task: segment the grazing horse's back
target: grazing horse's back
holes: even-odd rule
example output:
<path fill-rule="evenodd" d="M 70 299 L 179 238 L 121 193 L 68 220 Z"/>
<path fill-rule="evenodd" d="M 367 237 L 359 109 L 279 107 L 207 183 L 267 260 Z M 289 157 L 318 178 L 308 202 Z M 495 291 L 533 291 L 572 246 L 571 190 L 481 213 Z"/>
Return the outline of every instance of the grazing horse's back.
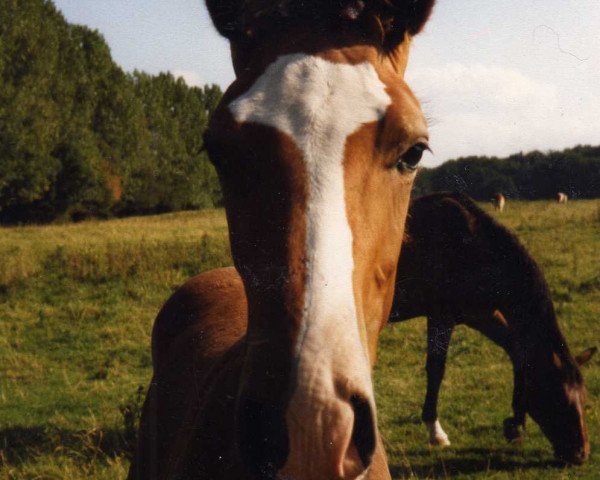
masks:
<path fill-rule="evenodd" d="M 438 193 L 419 198 L 412 202 L 407 223 L 407 231 L 399 266 L 395 302 L 393 314 L 398 320 L 411 318 L 430 311 L 433 305 L 442 305 L 456 313 L 470 313 L 464 308 L 472 308 L 472 313 L 487 309 L 507 309 L 512 305 L 521 305 L 533 302 L 550 302 L 549 289 L 538 266 L 515 235 L 476 205 L 474 201 L 464 194 Z"/>

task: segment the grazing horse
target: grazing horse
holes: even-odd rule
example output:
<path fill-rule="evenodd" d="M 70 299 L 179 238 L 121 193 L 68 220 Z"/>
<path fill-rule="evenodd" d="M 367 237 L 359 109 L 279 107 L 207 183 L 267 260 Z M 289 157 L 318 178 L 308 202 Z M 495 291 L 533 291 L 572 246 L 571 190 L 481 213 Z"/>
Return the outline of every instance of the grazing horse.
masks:
<path fill-rule="evenodd" d="M 196 316 L 181 307 L 165 307 L 153 329 L 153 375 L 142 414 L 138 446 L 130 471 L 130 479 L 288 479 L 292 480 L 389 479 L 390 475 L 378 431 L 371 373 L 375 361 L 378 335 L 388 318 L 394 294 L 395 278 L 410 193 L 418 163 L 428 144 L 427 126 L 418 102 L 403 79 L 411 40 L 423 27 L 433 8 L 434 0 L 206 0 L 215 27 L 230 41 L 235 78 L 213 115 L 204 139 L 206 148 L 218 173 L 223 190 L 233 262 L 242 282 L 235 287 L 217 271 L 205 277 L 209 295 L 198 293 Z M 217 300 L 220 296 L 229 299 L 242 285 L 247 299 L 247 326 Z"/>
<path fill-rule="evenodd" d="M 568 195 L 562 192 L 558 192 L 557 195 L 557 200 L 559 204 L 566 204 L 568 201 Z"/>
<path fill-rule="evenodd" d="M 492 201 L 494 207 L 497 211 L 502 212 L 503 212 L 505 205 L 506 200 L 505 199 L 504 195 L 501 193 L 496 193 L 493 198 Z"/>
<path fill-rule="evenodd" d="M 515 236 L 477 206 L 466 195 L 441 193 L 416 199 L 411 205 L 406 226 L 406 236 L 398 267 L 396 293 L 390 321 L 399 321 L 421 316 L 427 316 L 427 391 L 422 416 L 430 434 L 430 444 L 448 445 L 449 441 L 438 420 L 437 411 L 438 393 L 444 373 L 447 352 L 453 330 L 457 324 L 465 324 L 479 331 L 508 352 L 514 370 L 513 417 L 505 420 L 504 433 L 508 440 L 520 440 L 527 413 L 532 417 L 552 444 L 558 458 L 579 465 L 589 456 L 589 443 L 584 418 L 586 390 L 577 364 L 590 358 L 596 349 L 590 349 L 575 360 L 558 325 L 548 286 L 540 269 Z"/>

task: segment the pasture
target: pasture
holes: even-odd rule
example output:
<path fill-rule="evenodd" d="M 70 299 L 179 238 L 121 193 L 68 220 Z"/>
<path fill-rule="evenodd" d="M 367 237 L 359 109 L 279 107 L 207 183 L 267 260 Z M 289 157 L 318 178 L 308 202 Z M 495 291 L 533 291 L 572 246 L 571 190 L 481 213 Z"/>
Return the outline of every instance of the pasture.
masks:
<path fill-rule="evenodd" d="M 0 229 L 0 479 L 124 479 L 128 465 L 127 452 L 139 403 L 138 387 L 146 388 L 150 375 L 150 332 L 154 317 L 169 294 L 187 278 L 201 271 L 230 263 L 223 211 L 204 211 L 75 224 Z M 591 460 L 582 467 L 564 469 L 553 465 L 550 445 L 530 420 L 523 447 L 508 445 L 502 437 L 501 421 L 509 415 L 513 373 L 504 352 L 476 333 L 459 326 L 453 338 L 439 405 L 440 419 L 453 444 L 445 450 L 430 449 L 420 415 L 425 389 L 425 322 L 421 319 L 388 327 L 381 338 L 378 364 L 375 377 L 379 418 L 394 478 L 520 478 L 527 479 L 598 478 L 600 467 L 600 357 L 583 370 L 590 391 L 587 418 L 592 450 Z M 508 202 L 504 214 L 493 213 L 517 233 L 544 270 L 552 291 L 561 326 L 574 353 L 600 343 L 600 201 L 574 201 L 566 205 L 543 202 Z"/>

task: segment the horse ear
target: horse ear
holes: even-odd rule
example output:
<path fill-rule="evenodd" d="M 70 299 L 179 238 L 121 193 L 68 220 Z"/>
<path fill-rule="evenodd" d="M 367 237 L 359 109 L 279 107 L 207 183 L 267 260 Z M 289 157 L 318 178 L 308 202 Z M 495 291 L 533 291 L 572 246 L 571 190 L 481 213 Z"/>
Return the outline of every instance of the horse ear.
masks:
<path fill-rule="evenodd" d="M 597 351 L 599 349 L 596 347 L 591 347 L 575 357 L 576 363 L 580 366 L 581 366 L 588 362 L 593 356 Z"/>
<path fill-rule="evenodd" d="M 386 11 L 380 16 L 379 20 L 383 31 L 385 47 L 389 50 L 394 49 L 404 41 L 407 36 L 411 37 L 421 32 L 428 20 L 435 4 L 435 0 L 382 0 L 382 3 L 390 6 L 391 10 Z"/>
<path fill-rule="evenodd" d="M 206 5 L 214 25 L 220 34 L 230 40 L 231 40 L 239 33 L 239 21 L 242 11 L 242 0 L 206 0 Z"/>
<path fill-rule="evenodd" d="M 435 3 L 435 0 L 406 0 L 402 3 L 406 4 L 407 18 L 407 33 L 414 36 L 422 30 L 429 19 Z"/>

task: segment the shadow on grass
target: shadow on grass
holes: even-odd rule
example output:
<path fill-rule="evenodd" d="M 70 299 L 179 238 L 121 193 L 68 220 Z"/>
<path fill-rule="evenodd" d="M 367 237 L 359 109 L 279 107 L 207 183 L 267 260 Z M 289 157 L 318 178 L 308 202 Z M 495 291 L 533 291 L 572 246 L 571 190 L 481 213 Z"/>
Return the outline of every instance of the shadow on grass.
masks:
<path fill-rule="evenodd" d="M 414 414 L 408 414 L 410 415 L 399 416 L 391 421 L 392 424 L 396 426 L 417 425 L 421 425 L 422 421 L 418 415 Z"/>
<path fill-rule="evenodd" d="M 124 455 L 129 457 L 133 448 L 121 430 L 111 429 L 103 430 L 97 429 L 76 431 L 44 426 L 21 427 L 17 426 L 0 430 L 0 460 L 13 465 L 18 465 L 24 463 L 33 458 L 42 455 L 56 454 L 76 457 L 84 461 L 90 461 L 101 458 L 113 458 Z"/>
<path fill-rule="evenodd" d="M 408 459 L 417 457 L 415 461 L 410 461 L 410 465 L 391 465 L 390 468 L 393 478 L 425 477 L 430 478 L 446 478 L 460 474 L 472 474 L 486 472 L 512 472 L 516 470 L 559 468 L 565 468 L 563 463 L 550 459 L 547 451 L 541 450 L 530 450 L 524 451 L 511 448 L 503 448 L 491 450 L 483 448 L 463 448 L 449 451 L 444 456 L 434 453 L 430 450 L 410 450 L 406 452 Z"/>

